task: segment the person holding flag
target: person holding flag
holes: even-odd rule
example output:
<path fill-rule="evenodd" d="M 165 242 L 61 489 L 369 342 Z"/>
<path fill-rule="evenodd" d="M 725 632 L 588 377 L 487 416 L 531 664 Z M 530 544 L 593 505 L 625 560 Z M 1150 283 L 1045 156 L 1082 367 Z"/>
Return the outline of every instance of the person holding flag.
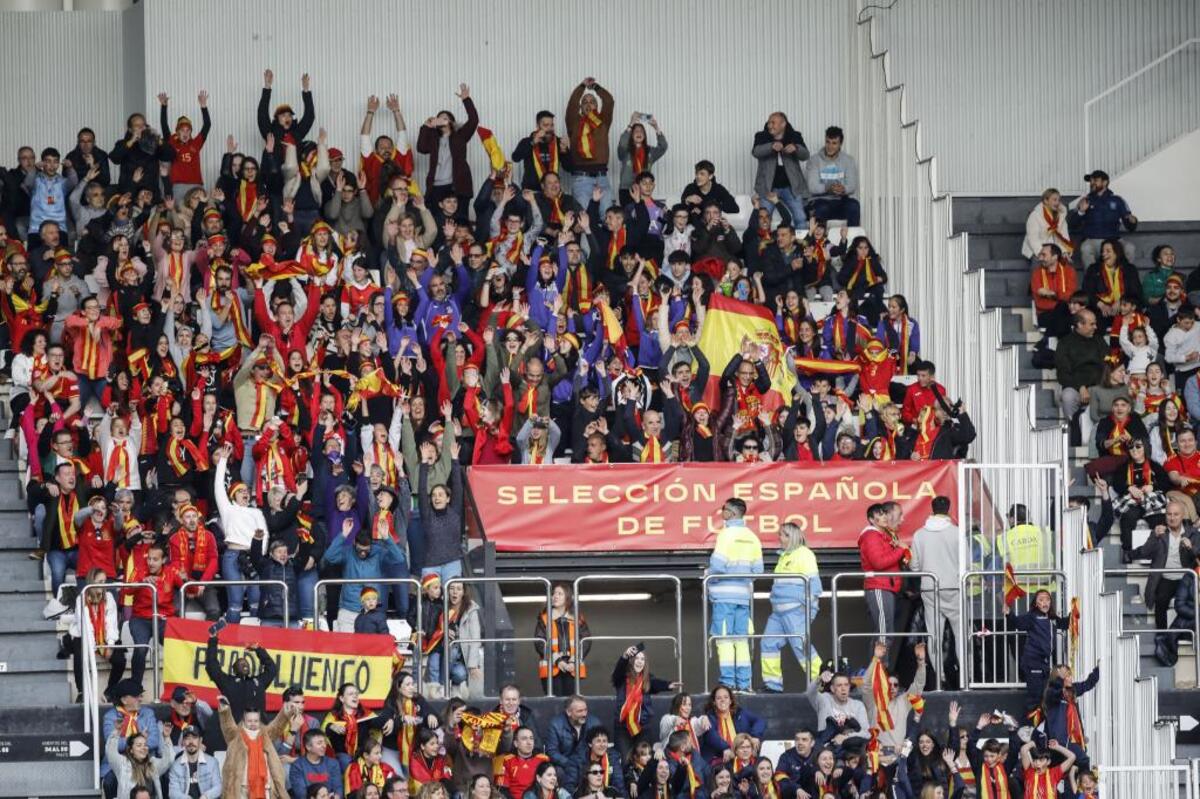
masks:
<path fill-rule="evenodd" d="M 1026 684 L 1026 712 L 1031 711 L 1041 704 L 1045 685 L 1049 675 L 1053 655 L 1056 630 L 1068 630 L 1069 618 L 1059 618 L 1053 609 L 1053 597 L 1047 589 L 1038 590 L 1034 595 L 1033 606 L 1030 610 L 1011 618 L 1012 603 L 1025 593 L 1015 581 L 1010 563 L 1005 565 L 1005 602 L 1004 613 L 1006 620 L 1010 618 L 1014 628 L 1026 634 L 1018 665 L 1020 677 Z"/>
<path fill-rule="evenodd" d="M 908 717 L 910 709 L 917 714 L 918 720 L 924 709 L 923 687 L 926 681 L 926 645 L 923 641 L 916 644 L 914 649 L 917 665 L 913 680 L 901 694 L 899 677 L 887 673 L 884 661 L 887 655 L 887 645 L 881 641 L 876 641 L 871 662 L 866 671 L 862 691 L 863 700 L 873 727 L 878 729 L 878 741 L 886 754 L 889 748 L 897 752 L 906 741 Z"/>
<path fill-rule="evenodd" d="M 649 699 L 650 694 L 682 689 L 682 682 L 670 682 L 656 678 L 651 674 L 644 644 L 639 642 L 625 650 L 616 662 L 612 676 L 612 683 L 616 692 L 617 715 L 614 724 L 616 746 L 623 760 L 650 722 L 652 715 Z"/>

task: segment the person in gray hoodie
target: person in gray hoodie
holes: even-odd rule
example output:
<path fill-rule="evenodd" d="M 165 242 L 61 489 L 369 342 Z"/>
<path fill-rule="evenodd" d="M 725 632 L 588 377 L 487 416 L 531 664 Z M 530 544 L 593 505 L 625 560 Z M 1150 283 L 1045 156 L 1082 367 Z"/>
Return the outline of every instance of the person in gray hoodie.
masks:
<path fill-rule="evenodd" d="M 961 580 L 959 558 L 960 532 L 949 516 L 951 500 L 943 495 L 931 499 L 931 514 L 924 526 L 915 533 L 911 549 L 912 553 L 910 567 L 914 572 L 921 571 L 930 572 L 936 576 L 940 608 L 935 608 L 934 579 L 922 577 L 922 597 L 926 627 L 932 634 L 931 661 L 936 669 L 942 664 L 942 638 L 945 621 L 949 623 L 956 642 L 961 641 L 961 628 L 959 595 Z"/>
<path fill-rule="evenodd" d="M 856 197 L 859 179 L 857 163 L 854 158 L 843 150 L 844 134 L 840 127 L 832 126 L 826 129 L 824 147 L 812 154 L 806 162 L 805 175 L 810 201 L 809 208 L 811 215 L 822 222 L 832 219 L 845 219 L 848 227 L 860 226 L 861 217 L 860 206 Z"/>

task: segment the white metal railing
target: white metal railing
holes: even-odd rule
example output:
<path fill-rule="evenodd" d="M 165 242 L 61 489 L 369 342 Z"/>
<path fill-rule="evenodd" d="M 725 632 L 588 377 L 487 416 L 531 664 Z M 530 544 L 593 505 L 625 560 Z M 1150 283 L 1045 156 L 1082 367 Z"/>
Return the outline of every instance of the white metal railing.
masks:
<path fill-rule="evenodd" d="M 1200 37 L 1192 37 L 1178 44 L 1086 101 L 1083 106 L 1084 169 L 1091 170 L 1099 166 L 1114 174 L 1127 168 L 1184 134 L 1200 126 Z M 1115 129 L 1121 134 L 1101 142 L 1093 149 L 1093 117 L 1112 121 L 1103 130 Z"/>
<path fill-rule="evenodd" d="M 967 235 L 953 233 L 953 200 L 939 192 L 936 160 L 922 155 L 919 125 L 906 112 L 904 88 L 893 84 L 888 53 L 876 50 L 875 23 L 863 0 L 858 1 L 862 19 L 854 30 L 849 87 L 852 100 L 848 130 L 861 165 L 860 198 L 864 217 L 877 249 L 887 258 L 890 290 L 905 294 L 926 330 L 955 331 L 956 335 L 931 336 L 923 345 L 923 356 L 936 363 L 953 396 L 963 398 L 973 419 L 980 421 L 972 453 L 976 460 L 1003 463 L 1059 462 L 1061 439 L 1056 425 L 1037 429 L 1033 387 L 1019 385 L 1020 352 L 1002 344 L 999 313 L 984 309 L 982 273 L 969 271 Z"/>
<path fill-rule="evenodd" d="M 1164 764 L 1160 765 L 1142 765 L 1108 766 L 1100 770 L 1099 790 L 1100 796 L 1129 797 L 1153 797 L 1157 799 L 1196 799 L 1195 784 L 1189 764 Z"/>

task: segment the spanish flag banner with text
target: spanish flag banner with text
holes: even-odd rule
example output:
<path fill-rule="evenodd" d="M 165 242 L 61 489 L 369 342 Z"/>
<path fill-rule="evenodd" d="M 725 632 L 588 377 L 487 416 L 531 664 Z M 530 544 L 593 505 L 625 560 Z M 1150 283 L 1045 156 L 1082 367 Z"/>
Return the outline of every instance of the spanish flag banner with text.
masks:
<path fill-rule="evenodd" d="M 323 710 L 331 707 L 339 687 L 346 682 L 359 688 L 364 706 L 377 708 L 383 705 L 391 685 L 395 641 L 391 636 L 379 634 L 352 634 L 243 625 L 229 625 L 222 630 L 218 640 L 221 671 L 229 673 L 232 661 L 257 645 L 269 651 L 277 666 L 277 676 L 267 689 L 267 710 L 278 710 L 282 705 L 282 694 L 291 685 L 303 688 L 307 710 Z M 217 703 L 218 690 L 208 676 L 205 667 L 209 622 L 177 618 L 167 618 L 162 663 L 163 701 L 167 701 L 175 687 L 182 685 L 213 706 Z M 251 651 L 249 657 L 255 672 L 261 667 Z"/>
<path fill-rule="evenodd" d="M 710 298 L 701 333 L 699 347 L 711 364 L 712 373 L 703 399 L 711 408 L 720 409 L 720 376 L 731 359 L 740 352 L 744 336 L 748 337 L 756 346 L 767 367 L 772 386 L 762 399 L 762 409 L 772 411 L 790 404 L 795 380 L 794 375 L 784 366 L 785 348 L 779 336 L 773 314 L 765 307 L 744 302 L 715 293 Z"/>

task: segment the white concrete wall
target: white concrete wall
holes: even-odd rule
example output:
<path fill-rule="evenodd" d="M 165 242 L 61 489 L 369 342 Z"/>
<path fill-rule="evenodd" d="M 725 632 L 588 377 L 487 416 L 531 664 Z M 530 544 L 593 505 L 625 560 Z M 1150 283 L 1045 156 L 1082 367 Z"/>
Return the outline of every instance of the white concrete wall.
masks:
<path fill-rule="evenodd" d="M 1125 198 L 1139 220 L 1152 221 L 1200 220 L 1200 129 L 1179 139 L 1154 155 L 1113 179 L 1113 190 Z"/>

